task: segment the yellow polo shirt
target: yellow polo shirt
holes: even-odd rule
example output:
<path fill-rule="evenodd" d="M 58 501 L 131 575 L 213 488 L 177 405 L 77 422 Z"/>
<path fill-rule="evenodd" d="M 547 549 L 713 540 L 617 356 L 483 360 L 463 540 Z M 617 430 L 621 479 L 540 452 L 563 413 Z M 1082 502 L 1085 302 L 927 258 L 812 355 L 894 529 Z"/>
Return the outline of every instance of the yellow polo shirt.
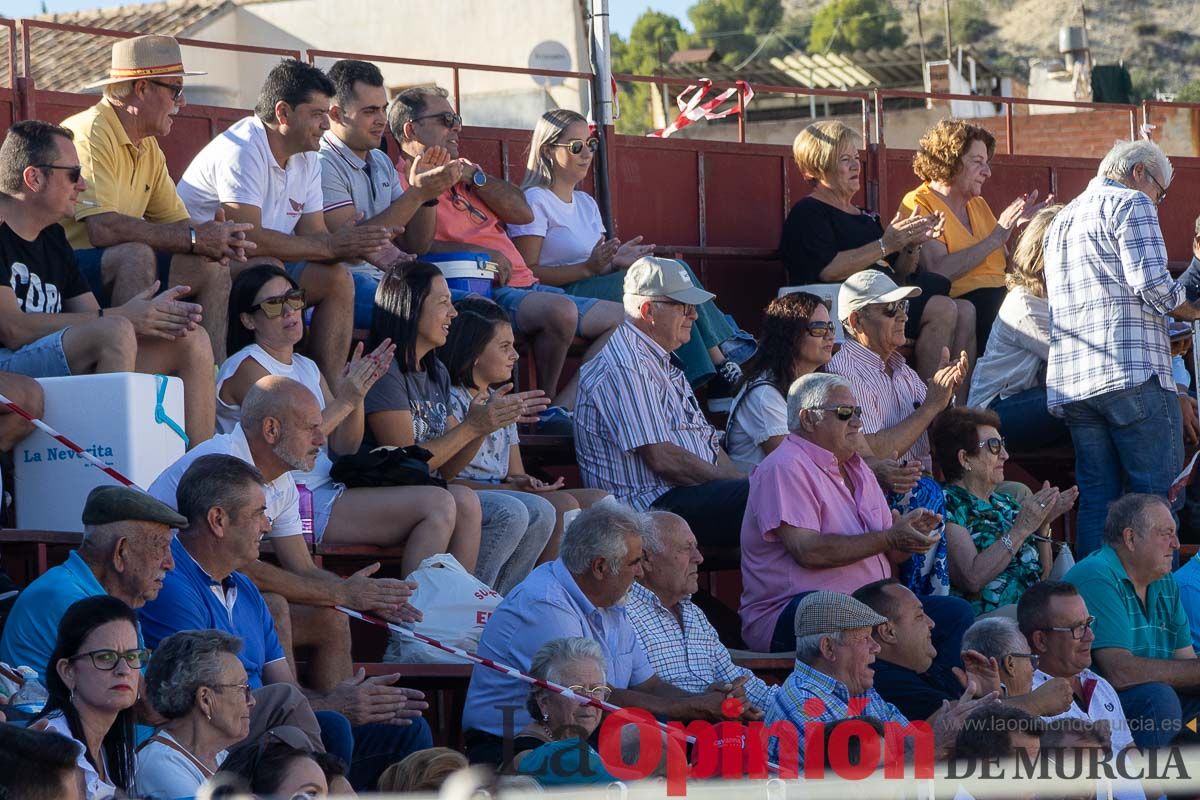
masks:
<path fill-rule="evenodd" d="M 90 216 L 114 212 L 156 223 L 171 223 L 189 219 L 188 212 L 168 171 L 165 156 L 154 137 L 144 137 L 138 145 L 133 144 L 109 101 L 104 98 L 95 105 L 65 120 L 62 124 L 74 133 L 74 141 L 88 186 L 80 197 L 97 205 L 79 207 L 74 217 L 62 221 L 72 249 L 93 248 L 82 220 Z"/>
<path fill-rule="evenodd" d="M 939 194 L 931 189 L 928 184 L 924 183 L 906 194 L 901 203 L 902 216 L 908 216 L 916 206 L 922 215 L 941 211 L 947 218 L 940 238 L 950 254 L 969 248 L 987 237 L 995 227 L 997 220 L 986 201 L 980 196 L 972 197 L 967 204 L 968 217 L 971 227 L 969 231 L 945 203 Z M 1002 246 L 992 251 L 979 263 L 953 281 L 950 296 L 956 298 L 980 288 L 996 288 L 1005 286 L 1005 274 L 1007 263 L 1006 251 Z"/>

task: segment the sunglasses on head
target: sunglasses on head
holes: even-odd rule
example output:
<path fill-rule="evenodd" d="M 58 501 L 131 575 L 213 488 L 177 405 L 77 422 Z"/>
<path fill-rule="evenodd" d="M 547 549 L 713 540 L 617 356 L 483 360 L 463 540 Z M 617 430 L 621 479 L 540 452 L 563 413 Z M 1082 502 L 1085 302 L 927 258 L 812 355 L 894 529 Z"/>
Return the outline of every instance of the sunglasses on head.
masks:
<path fill-rule="evenodd" d="M 250 313 L 261 310 L 268 319 L 276 319 L 283 314 L 285 306 L 295 311 L 302 311 L 306 304 L 306 294 L 304 288 L 296 288 L 278 296 L 267 298 L 251 307 Z"/>
<path fill-rule="evenodd" d="M 991 454 L 995 455 L 999 455 L 1006 445 L 1006 440 L 1002 437 L 989 437 L 988 439 L 978 442 L 977 447 L 981 448 L 986 447 Z"/>
<path fill-rule="evenodd" d="M 463 123 L 462 117 L 456 113 L 447 111 L 433 114 L 429 114 L 413 118 L 413 122 L 429 119 L 437 119 L 447 128 L 461 127 Z"/>
<path fill-rule="evenodd" d="M 39 169 L 48 170 L 59 170 L 66 171 L 68 179 L 73 183 L 78 183 L 82 176 L 82 165 L 76 165 L 70 166 L 47 164 L 32 165 Z"/>
<path fill-rule="evenodd" d="M 832 321 L 811 321 L 806 323 L 806 329 L 809 335 L 815 338 L 828 338 L 834 336 L 836 332 Z"/>
<path fill-rule="evenodd" d="M 838 420 L 844 422 L 849 421 L 852 417 L 861 419 L 862 414 L 862 410 L 861 406 L 838 405 L 840 406 L 820 407 L 810 410 L 832 411 Z"/>
<path fill-rule="evenodd" d="M 572 155 L 580 155 L 585 147 L 593 153 L 597 152 L 599 143 L 597 138 L 591 137 L 586 140 L 574 139 L 566 142 L 556 143 L 552 145 L 556 147 L 567 147 Z"/>

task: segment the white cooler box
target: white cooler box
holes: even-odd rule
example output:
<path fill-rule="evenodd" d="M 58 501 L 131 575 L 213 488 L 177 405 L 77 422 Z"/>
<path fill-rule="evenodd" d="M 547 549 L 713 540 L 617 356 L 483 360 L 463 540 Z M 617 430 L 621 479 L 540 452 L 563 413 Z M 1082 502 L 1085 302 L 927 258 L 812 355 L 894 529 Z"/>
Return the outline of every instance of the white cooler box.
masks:
<path fill-rule="evenodd" d="M 45 395 L 44 422 L 142 488 L 148 488 L 154 479 L 185 452 L 183 387 L 181 379 L 136 373 L 107 374 L 39 379 Z M 116 480 L 89 463 L 84 458 L 38 429 L 16 447 L 14 480 L 17 526 L 27 529 L 82 531 L 81 514 L 88 493 L 98 485 L 117 485 Z"/>

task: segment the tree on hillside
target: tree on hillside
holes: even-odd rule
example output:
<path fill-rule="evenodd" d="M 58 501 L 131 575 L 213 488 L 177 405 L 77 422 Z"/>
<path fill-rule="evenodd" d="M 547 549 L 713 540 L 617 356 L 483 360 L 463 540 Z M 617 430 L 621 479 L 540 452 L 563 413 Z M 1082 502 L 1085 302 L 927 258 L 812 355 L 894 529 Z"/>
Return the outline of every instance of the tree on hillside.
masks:
<path fill-rule="evenodd" d="M 678 19 L 671 15 L 647 9 L 635 22 L 627 42 L 618 35 L 612 35 L 612 64 L 614 73 L 649 75 L 655 74 L 660 63 L 665 63 L 674 52 L 689 46 L 689 36 Z M 652 118 L 650 112 L 651 94 L 650 85 L 642 83 L 618 83 L 621 117 L 617 122 L 618 132 L 638 135 L 652 129 Z"/>
<path fill-rule="evenodd" d="M 782 0 L 699 0 L 687 12 L 695 30 L 693 38 L 694 46 L 706 46 L 716 48 L 722 55 L 726 64 L 739 64 L 757 50 L 765 35 L 777 27 L 783 18 Z"/>
<path fill-rule="evenodd" d="M 850 52 L 869 49 L 897 47 L 905 43 L 905 36 L 899 24 L 900 15 L 888 0 L 834 0 L 818 10 L 813 19 L 808 48 L 810 53 L 837 52 Z"/>

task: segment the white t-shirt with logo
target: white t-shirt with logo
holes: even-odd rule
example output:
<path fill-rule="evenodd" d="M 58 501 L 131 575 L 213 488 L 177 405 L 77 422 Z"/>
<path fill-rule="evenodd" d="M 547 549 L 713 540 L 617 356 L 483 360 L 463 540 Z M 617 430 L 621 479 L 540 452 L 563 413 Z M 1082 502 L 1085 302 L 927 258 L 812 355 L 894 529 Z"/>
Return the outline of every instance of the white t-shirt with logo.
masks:
<path fill-rule="evenodd" d="M 216 211 L 224 202 L 254 206 L 261 209 L 262 228 L 286 234 L 291 234 L 303 214 L 323 212 L 320 163 L 316 152 L 305 152 L 289 156 L 285 167 L 280 167 L 270 150 L 265 127 L 256 116 L 248 116 L 235 123 L 205 146 L 190 164 L 179 183 L 178 190 L 193 222 L 202 223 L 213 219 Z"/>

